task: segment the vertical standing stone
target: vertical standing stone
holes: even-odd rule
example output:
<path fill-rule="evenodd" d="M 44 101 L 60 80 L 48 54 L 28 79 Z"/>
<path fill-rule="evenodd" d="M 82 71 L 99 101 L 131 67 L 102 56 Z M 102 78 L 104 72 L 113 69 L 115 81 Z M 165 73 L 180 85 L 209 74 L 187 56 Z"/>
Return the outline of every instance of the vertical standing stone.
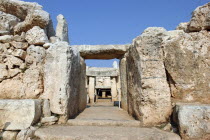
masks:
<path fill-rule="evenodd" d="M 126 74 L 127 76 L 126 65 L 126 58 L 122 58 L 120 61 L 120 73 L 121 89 L 121 105 L 123 109 L 127 111 L 128 110 L 127 97 L 127 79 Z"/>
<path fill-rule="evenodd" d="M 61 14 L 57 16 L 57 19 L 58 23 L 56 29 L 56 36 L 60 38 L 61 41 L 65 41 L 69 43 L 68 32 L 68 25 L 66 21 L 66 20 L 63 15 L 62 16 Z"/>
<path fill-rule="evenodd" d="M 102 98 L 106 98 L 106 91 L 103 91 L 102 94 Z"/>
<path fill-rule="evenodd" d="M 167 82 L 166 72 L 165 69 L 163 59 L 162 41 L 166 34 L 166 30 L 164 28 L 150 27 L 145 30 L 142 35 L 133 40 L 133 46 L 129 49 L 129 53 L 127 57 L 126 56 L 127 62 L 127 79 L 128 91 L 127 89 L 128 94 L 129 114 L 131 114 L 141 121 L 146 126 L 159 124 L 168 121 L 170 115 L 172 110 L 171 101 L 171 96 L 169 86 Z"/>
<path fill-rule="evenodd" d="M 91 105 L 93 102 L 94 104 L 94 100 L 95 88 L 95 78 L 93 77 L 89 77 L 89 86 L 88 91 Z"/>
<path fill-rule="evenodd" d="M 112 101 L 117 101 L 118 100 L 117 97 L 117 86 L 116 79 L 114 76 L 112 79 L 111 91 L 112 97 Z"/>

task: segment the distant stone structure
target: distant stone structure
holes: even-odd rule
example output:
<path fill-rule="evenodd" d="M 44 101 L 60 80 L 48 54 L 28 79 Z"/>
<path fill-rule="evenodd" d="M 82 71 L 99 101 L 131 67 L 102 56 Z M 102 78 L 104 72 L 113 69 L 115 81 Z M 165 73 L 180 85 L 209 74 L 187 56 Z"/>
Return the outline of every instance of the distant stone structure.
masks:
<path fill-rule="evenodd" d="M 180 23 L 176 30 L 168 31 L 161 27 L 149 27 L 139 36 L 135 38 L 131 44 L 121 45 L 77 45 L 73 46 L 69 45 L 68 32 L 68 25 L 63 15 L 57 16 L 58 24 L 55 32 L 49 13 L 43 10 L 41 5 L 34 3 L 17 0 L 0 0 L 0 139 L 7 140 L 28 140 L 37 138 L 35 134 L 36 130 L 43 126 L 58 124 L 66 124 L 69 118 L 73 118 L 85 109 L 88 101 L 93 105 L 100 98 L 107 98 L 113 101 L 121 101 L 121 107 L 137 120 L 139 121 L 142 126 L 151 127 L 159 127 L 177 133 L 185 140 L 206 140 L 210 138 L 210 61 L 210 2 L 195 9 L 192 15 L 190 22 L 184 23 Z M 102 68 L 86 67 L 85 59 L 113 59 L 115 58 L 119 59 L 119 68 L 115 63 L 113 68 Z M 87 94 L 90 100 L 87 101 Z"/>
<path fill-rule="evenodd" d="M 90 100 L 90 103 L 92 103 L 96 102 L 98 98 L 110 98 L 112 102 L 116 101 L 119 101 L 119 96 L 121 96 L 120 90 L 117 89 L 120 89 L 120 83 L 119 69 L 117 68 L 104 68 L 92 67 L 88 67 L 86 68 L 87 82 L 88 95 Z"/>

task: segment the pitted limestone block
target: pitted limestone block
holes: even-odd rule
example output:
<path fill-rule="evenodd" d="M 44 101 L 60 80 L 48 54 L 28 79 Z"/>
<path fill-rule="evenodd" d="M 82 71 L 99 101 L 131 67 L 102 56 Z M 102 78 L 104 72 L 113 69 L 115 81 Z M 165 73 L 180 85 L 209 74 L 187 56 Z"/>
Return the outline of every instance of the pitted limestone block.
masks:
<path fill-rule="evenodd" d="M 28 99 L 26 100 L 0 100 L 0 129 L 7 130 L 19 130 L 26 129 L 32 125 L 37 123 L 39 120 L 41 116 L 41 101 L 39 100 L 32 100 Z"/>
<path fill-rule="evenodd" d="M 81 56 L 85 59 L 109 59 L 120 58 L 126 53 L 129 48 L 130 45 L 74 45 L 75 48 L 78 48 L 79 51 Z"/>
<path fill-rule="evenodd" d="M 175 109 L 174 114 L 175 118 L 174 118 L 177 123 L 178 124 L 180 133 L 183 139 L 193 139 L 193 140 L 209 138 L 210 136 L 210 119 L 209 121 L 210 115 L 210 105 L 208 104 L 193 104 L 177 103 Z"/>
<path fill-rule="evenodd" d="M 48 38 L 43 29 L 42 29 L 38 26 L 34 26 L 33 28 L 26 32 L 26 38 L 25 38 L 28 42 L 29 44 L 34 45 L 42 45 L 49 42 Z"/>
<path fill-rule="evenodd" d="M 28 31 L 30 29 L 35 26 L 38 26 L 42 28 L 43 29 L 49 24 L 50 20 L 50 18 L 49 13 L 48 13 L 43 10 L 42 11 L 42 6 L 37 3 L 27 2 L 16 0 L 1 0 L 0 3 L 0 11 L 2 11 L 8 14 L 9 14 L 13 15 L 22 20 L 22 22 L 19 22 L 14 28 L 14 32 L 19 34 L 19 33 Z"/>
<path fill-rule="evenodd" d="M 56 36 L 60 38 L 61 41 L 65 41 L 69 43 L 68 32 L 68 25 L 66 20 L 63 15 L 61 15 L 61 14 L 57 16 L 57 20 L 58 22 L 56 29 Z"/>

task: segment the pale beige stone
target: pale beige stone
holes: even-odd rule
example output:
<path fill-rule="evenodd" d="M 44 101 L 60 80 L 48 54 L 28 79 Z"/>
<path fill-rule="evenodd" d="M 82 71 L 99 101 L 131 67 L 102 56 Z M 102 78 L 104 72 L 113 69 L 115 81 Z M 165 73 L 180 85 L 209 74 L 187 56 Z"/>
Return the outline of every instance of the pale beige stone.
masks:
<path fill-rule="evenodd" d="M 31 99 L 36 99 L 40 97 L 44 90 L 43 79 L 43 77 L 41 71 L 39 67 L 31 67 L 25 71 L 23 77 L 22 82 L 23 80 L 23 85 L 22 85 L 24 90 L 24 94 L 25 94 L 24 98 Z"/>
<path fill-rule="evenodd" d="M 114 76 L 111 80 L 111 91 L 112 97 L 112 101 L 117 101 L 118 99 L 117 86 L 117 82 L 115 77 Z"/>
<path fill-rule="evenodd" d="M 35 135 L 35 131 L 38 129 L 36 127 L 32 127 L 32 125 L 30 128 L 21 130 L 18 134 L 16 138 L 16 140 L 31 140 L 35 138 L 34 133 Z"/>
<path fill-rule="evenodd" d="M 130 45 L 74 45 L 74 47 L 78 48 L 79 51 L 81 56 L 85 59 L 111 59 L 118 58 L 118 59 L 122 57 L 126 52 L 129 48 Z"/>
<path fill-rule="evenodd" d="M 18 131 L 4 131 L 2 135 L 3 140 L 16 140 L 16 136 L 17 138 Z"/>
<path fill-rule="evenodd" d="M 14 1 L 8 0 L 3 0 L 1 1 L 0 2 L 0 10 L 7 13 L 15 16 L 22 20 L 22 22 L 18 23 L 14 28 L 15 33 L 19 33 L 28 31 L 30 29 L 35 26 L 40 26 L 41 28 L 45 28 L 49 23 L 50 19 L 49 14 L 43 10 L 42 11 L 42 6 L 37 3 L 26 2 L 17 0 L 12 0 Z"/>
<path fill-rule="evenodd" d="M 26 51 L 25 51 L 21 49 L 15 49 L 12 53 L 12 55 L 22 59 L 23 61 L 25 59 L 26 55 Z"/>
<path fill-rule="evenodd" d="M 26 50 L 28 47 L 29 46 L 27 42 L 18 42 L 14 41 L 9 43 L 11 44 L 11 45 L 18 49 L 21 49 Z"/>
<path fill-rule="evenodd" d="M 45 117 L 41 119 L 41 123 L 45 123 L 45 124 L 58 121 L 58 118 L 54 116 L 49 116 L 51 117 Z"/>
<path fill-rule="evenodd" d="M 176 106 L 174 113 L 174 116 L 177 116 L 176 121 L 179 127 L 179 130 L 182 138 L 185 139 L 206 139 L 206 138 L 208 139 L 210 135 L 210 119 L 209 121 L 210 115 L 210 105 L 204 104 L 191 104 L 177 103 Z"/>
<path fill-rule="evenodd" d="M 127 102 L 128 104 L 127 95 L 127 72 L 126 67 L 127 63 L 126 65 L 127 62 L 125 57 L 121 59 L 120 62 L 120 67 L 119 71 L 120 69 L 120 73 L 121 87 L 120 85 L 121 89 L 121 105 L 122 109 L 126 110 L 126 111 L 128 110 L 128 106 Z"/>
<path fill-rule="evenodd" d="M 42 45 L 49 42 L 48 38 L 43 29 L 42 29 L 38 26 L 34 26 L 33 28 L 26 32 L 26 38 L 25 38 L 28 42 L 29 44 L 34 45 Z"/>
<path fill-rule="evenodd" d="M 57 42 L 47 49 L 47 54 L 45 59 L 44 74 L 44 94 L 40 97 L 46 99 L 50 99 L 50 108 L 52 112 L 52 113 L 59 114 L 61 115 L 60 120 L 65 121 L 70 117 L 72 117 L 79 113 L 79 104 L 78 106 L 80 96 L 77 95 L 80 91 L 81 86 L 80 85 L 80 74 L 80 57 L 78 51 L 74 48 L 70 47 L 66 42 Z M 84 93 L 83 96 L 87 96 Z"/>
<path fill-rule="evenodd" d="M 6 34 L 10 34 L 13 33 L 14 28 L 20 21 L 21 20 L 17 18 L 17 17 L 10 14 L 5 13 L 1 11 L 0 12 L 0 29 L 1 31 L 5 31 L 9 33 Z"/>
<path fill-rule="evenodd" d="M 25 129 L 38 122 L 41 115 L 41 102 L 38 100 L 0 100 L 0 129 L 7 130 L 20 130 Z"/>
<path fill-rule="evenodd" d="M 164 61 L 165 67 L 167 71 L 168 79 L 172 96 L 176 99 L 184 101 L 193 102 L 197 101 L 204 103 L 210 103 L 210 97 L 209 92 L 210 88 L 209 84 L 210 78 L 209 72 L 210 73 L 209 67 L 210 63 L 210 55 L 209 57 L 210 49 L 209 50 L 210 42 L 210 34 L 204 30 L 205 31 L 190 33 L 185 33 L 182 31 L 171 31 L 167 33 L 168 35 L 164 38 L 163 42 L 164 50 Z"/>
<path fill-rule="evenodd" d="M 94 103 L 95 93 L 95 78 L 93 77 L 89 77 L 89 83 L 88 92 L 90 100 L 90 103 L 93 104 Z"/>
<path fill-rule="evenodd" d="M 6 64 L 8 67 L 9 68 L 14 68 L 15 66 L 19 66 L 23 64 L 23 60 L 20 59 L 16 57 L 9 55 L 11 56 L 7 56 L 6 60 Z"/>
<path fill-rule="evenodd" d="M 190 21 L 188 26 L 188 30 L 192 32 L 196 32 L 200 31 L 204 29 L 208 29 L 210 28 L 209 24 L 209 20 L 210 6 L 210 2 L 202 6 L 197 7 L 194 11 L 193 11 L 191 20 Z"/>
<path fill-rule="evenodd" d="M 27 49 L 27 54 L 25 59 L 26 63 L 30 64 L 35 63 L 35 64 L 42 63 L 43 63 L 44 59 L 46 55 L 46 52 L 44 48 L 40 46 L 36 46 L 32 45 Z"/>
<path fill-rule="evenodd" d="M 128 55 L 126 56 L 127 64 L 127 82 L 128 88 L 127 86 L 128 92 L 128 112 L 133 115 L 143 123 L 143 125 L 153 125 L 162 123 L 167 122 L 172 110 L 171 101 L 171 96 L 169 87 L 167 81 L 165 69 L 163 59 L 163 51 L 161 47 L 162 38 L 166 35 L 166 30 L 163 28 L 154 27 L 150 27 L 145 30 L 142 35 L 133 40 L 133 45 L 130 49 Z"/>
<path fill-rule="evenodd" d="M 65 41 L 69 43 L 68 32 L 68 25 L 66 20 L 63 15 L 61 15 L 61 14 L 57 16 L 57 21 L 58 23 L 56 29 L 56 36 L 60 38 L 61 41 Z"/>
<path fill-rule="evenodd" d="M 43 102 L 43 110 L 42 108 L 44 117 L 50 117 L 51 115 L 50 107 L 50 103 L 49 100 L 45 99 Z"/>
<path fill-rule="evenodd" d="M 5 36 L 0 36 L 0 42 L 3 43 L 8 43 L 12 41 L 13 40 L 13 36 L 11 35 L 3 35 Z"/>

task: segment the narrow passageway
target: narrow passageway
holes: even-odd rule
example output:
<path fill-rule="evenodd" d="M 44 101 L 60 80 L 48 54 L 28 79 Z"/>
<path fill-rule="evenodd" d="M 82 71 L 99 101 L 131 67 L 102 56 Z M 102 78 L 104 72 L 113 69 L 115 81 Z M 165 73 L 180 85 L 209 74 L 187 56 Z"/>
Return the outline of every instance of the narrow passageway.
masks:
<path fill-rule="evenodd" d="M 134 118 L 130 116 L 127 112 L 117 106 L 114 106 L 114 103 L 109 101 L 110 100 L 101 100 L 99 99 L 96 103 L 92 105 L 88 105 L 87 108 L 74 119 L 70 119 L 68 122 L 68 124 L 74 126 L 79 125 L 79 126 L 83 125 L 90 126 L 140 126 L 140 121 L 135 120 Z"/>

